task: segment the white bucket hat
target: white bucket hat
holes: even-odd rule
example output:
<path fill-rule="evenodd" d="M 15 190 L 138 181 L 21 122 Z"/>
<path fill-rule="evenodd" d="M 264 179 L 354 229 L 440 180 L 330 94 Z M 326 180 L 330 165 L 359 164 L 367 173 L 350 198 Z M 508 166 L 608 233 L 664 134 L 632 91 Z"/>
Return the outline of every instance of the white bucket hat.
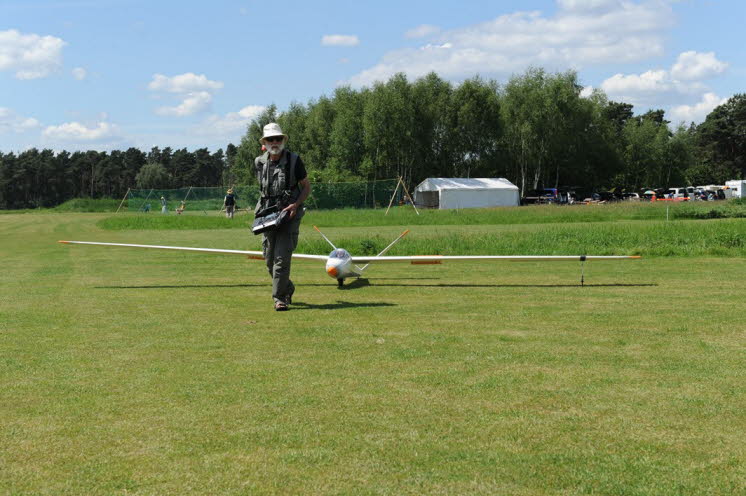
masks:
<path fill-rule="evenodd" d="M 283 133 L 278 123 L 270 123 L 265 125 L 263 129 L 263 135 L 260 140 L 260 144 L 266 138 L 270 137 L 279 136 L 283 136 L 286 141 L 288 136 Z"/>

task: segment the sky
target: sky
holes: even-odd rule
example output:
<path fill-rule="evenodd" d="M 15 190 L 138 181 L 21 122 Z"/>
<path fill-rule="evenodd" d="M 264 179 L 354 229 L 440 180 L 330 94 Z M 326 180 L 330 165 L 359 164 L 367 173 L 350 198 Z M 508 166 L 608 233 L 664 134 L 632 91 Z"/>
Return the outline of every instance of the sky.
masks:
<path fill-rule="evenodd" d="M 735 94 L 746 92 L 745 2 L 741 0 L 459 0 L 384 0 L 370 1 L 312 0 L 271 3 L 249 0 L 176 1 L 166 0 L 0 0 L 0 152 L 19 152 L 32 147 L 72 151 L 162 147 L 224 149 L 228 143 L 238 144 L 249 122 L 271 103 L 284 111 L 291 102 L 307 103 L 345 84 L 359 89 L 403 71 L 411 81 L 432 71 L 455 84 L 477 75 L 503 83 L 533 66 L 552 72 L 576 70 L 585 95 L 601 88 L 611 100 L 632 103 L 636 114 L 661 107 L 673 124 L 703 121 L 709 112 Z"/>

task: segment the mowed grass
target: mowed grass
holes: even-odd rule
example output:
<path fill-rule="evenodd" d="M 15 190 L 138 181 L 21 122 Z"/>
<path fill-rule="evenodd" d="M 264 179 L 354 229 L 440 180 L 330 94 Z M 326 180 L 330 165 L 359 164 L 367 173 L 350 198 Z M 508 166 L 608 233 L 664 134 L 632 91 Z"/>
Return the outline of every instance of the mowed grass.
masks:
<path fill-rule="evenodd" d="M 586 263 L 586 287 L 579 287 L 579 263 L 517 263 L 371 267 L 369 278 L 340 291 L 318 264 L 296 262 L 292 274 L 298 287 L 291 312 L 272 312 L 269 278 L 262 264 L 239 257 L 58 245 L 60 239 L 257 249 L 259 239 L 237 229 L 109 231 L 96 226 L 101 214 L 26 214 L 0 216 L 0 493 L 19 494 L 743 494 L 746 489 L 746 327 L 743 323 L 746 260 L 737 247 L 721 256 L 652 256 L 638 261 Z M 549 246 L 562 239 L 558 226 L 509 224 L 501 226 L 418 226 L 407 238 L 406 250 L 447 251 L 449 240 L 479 244 L 494 237 L 519 240 L 550 231 Z M 327 236 L 354 251 L 370 239 L 392 240 L 405 227 L 394 225 L 377 228 L 329 226 Z M 742 234 L 741 220 L 681 221 L 669 226 L 698 237 L 700 226 Z M 619 223 L 631 238 L 654 222 Z M 316 243 L 309 219 L 303 225 L 302 243 Z M 566 237 L 590 226 L 567 225 Z"/>

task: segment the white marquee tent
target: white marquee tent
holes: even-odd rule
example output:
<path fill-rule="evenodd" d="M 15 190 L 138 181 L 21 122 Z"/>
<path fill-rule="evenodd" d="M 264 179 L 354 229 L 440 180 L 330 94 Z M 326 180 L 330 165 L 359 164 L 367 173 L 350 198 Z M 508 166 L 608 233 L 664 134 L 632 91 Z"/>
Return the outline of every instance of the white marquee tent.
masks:
<path fill-rule="evenodd" d="M 415 204 L 419 207 L 444 209 L 463 208 L 472 208 L 502 206 L 519 206 L 519 188 L 506 179 L 502 178 L 427 178 L 415 188 L 414 197 Z"/>

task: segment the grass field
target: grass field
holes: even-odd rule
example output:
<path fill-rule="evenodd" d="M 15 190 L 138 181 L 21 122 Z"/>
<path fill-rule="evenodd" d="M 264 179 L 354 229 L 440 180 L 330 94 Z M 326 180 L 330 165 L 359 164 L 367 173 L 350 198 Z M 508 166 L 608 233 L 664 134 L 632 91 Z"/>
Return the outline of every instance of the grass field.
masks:
<path fill-rule="evenodd" d="M 746 218 L 746 204 L 738 200 L 718 202 L 667 203 L 630 202 L 602 205 L 542 205 L 507 208 L 415 211 L 410 207 L 395 207 L 387 215 L 383 209 L 309 210 L 312 222 L 321 226 L 354 227 L 390 226 L 475 225 L 508 225 L 574 223 L 609 223 L 645 220 L 663 222 L 668 220 Z M 230 221 L 216 211 L 187 210 L 183 215 L 151 213 L 120 214 L 108 217 L 101 221 L 100 227 L 113 230 L 150 229 L 156 230 L 173 229 L 188 229 L 243 228 L 244 224 Z M 105 208 L 107 203 L 94 201 L 81 203 L 92 208 Z M 246 210 L 240 210 L 236 219 L 248 219 L 249 215 Z M 69 212 L 66 204 L 59 207 L 61 212 Z"/>
<path fill-rule="evenodd" d="M 644 254 L 640 261 L 586 263 L 582 289 L 579 263 L 512 263 L 371 267 L 369 277 L 340 291 L 318 264 L 295 262 L 292 272 L 297 288 L 291 312 L 273 312 L 270 282 L 262 263 L 238 257 L 61 245 L 59 239 L 257 249 L 260 241 L 245 230 L 215 226 L 131 229 L 108 225 L 111 214 L 37 213 L 0 215 L 0 494 L 599 494 L 652 495 L 746 494 L 746 327 L 743 317 L 746 286 L 745 219 L 663 221 L 659 217 L 617 220 L 608 208 L 601 220 L 553 218 L 558 210 L 545 210 L 549 224 L 536 221 L 542 210 L 529 210 L 532 221 L 417 225 L 391 254 L 415 252 L 566 252 Z M 325 234 L 354 252 L 373 250 L 411 225 L 346 226 L 344 213 L 309 212 L 302 229 L 301 251 L 328 252 L 310 224 L 326 225 Z"/>

